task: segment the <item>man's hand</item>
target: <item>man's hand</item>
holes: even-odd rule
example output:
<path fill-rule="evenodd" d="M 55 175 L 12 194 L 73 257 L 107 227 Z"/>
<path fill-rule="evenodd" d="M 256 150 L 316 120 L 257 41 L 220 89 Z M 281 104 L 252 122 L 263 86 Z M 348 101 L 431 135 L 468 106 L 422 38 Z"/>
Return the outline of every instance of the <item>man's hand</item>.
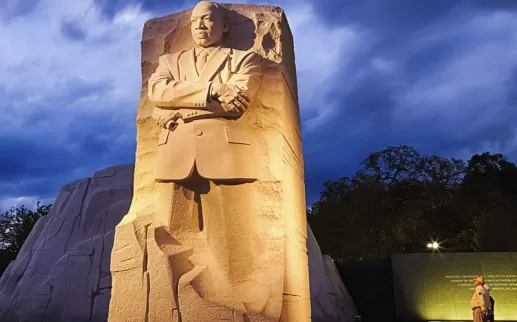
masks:
<path fill-rule="evenodd" d="M 211 92 L 212 98 L 217 99 L 221 104 L 225 112 L 232 112 L 243 113 L 247 110 L 250 100 L 246 92 L 238 87 L 231 85 L 219 83 L 212 83 Z"/>
<path fill-rule="evenodd" d="M 181 119 L 181 115 L 179 112 L 175 111 L 171 111 L 163 110 L 159 108 L 155 107 L 153 110 L 152 116 L 153 118 L 159 126 L 165 129 L 171 129 L 171 126 L 174 127 L 173 124 L 176 124 L 176 122 L 180 117 Z"/>

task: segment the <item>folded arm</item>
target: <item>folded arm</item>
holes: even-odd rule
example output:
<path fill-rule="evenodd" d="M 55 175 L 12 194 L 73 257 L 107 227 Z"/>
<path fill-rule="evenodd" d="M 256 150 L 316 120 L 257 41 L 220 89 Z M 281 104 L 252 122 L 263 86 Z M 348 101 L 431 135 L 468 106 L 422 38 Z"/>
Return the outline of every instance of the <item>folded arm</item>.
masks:
<path fill-rule="evenodd" d="M 211 108 L 214 112 L 218 112 L 219 109 L 228 112 L 234 112 L 240 114 L 244 113 L 248 107 L 251 100 L 258 91 L 261 85 L 262 75 L 262 65 L 261 58 L 258 54 L 252 53 L 248 53 L 236 67 L 234 73 L 226 84 L 213 83 L 211 96 L 221 104 L 217 107 L 211 104 Z"/>
<path fill-rule="evenodd" d="M 148 84 L 148 96 L 151 103 L 157 107 L 167 109 L 193 108 L 200 109 L 206 109 L 208 100 L 211 82 L 196 82 L 181 80 L 175 80 L 171 72 L 167 62 L 163 57 L 159 57 L 159 66 L 149 79 Z"/>
<path fill-rule="evenodd" d="M 163 57 L 159 57 L 159 64 L 156 70 L 149 79 L 148 84 L 148 94 L 150 102 L 159 109 L 170 110 L 185 108 L 189 108 L 205 110 L 218 114 L 222 114 L 235 113 L 240 114 L 244 112 L 248 105 L 247 102 L 255 96 L 261 86 L 262 74 L 262 64 L 261 57 L 255 53 L 248 53 L 235 67 L 235 71 L 226 84 L 221 84 L 209 82 L 197 82 L 181 80 L 175 80 L 171 72 L 170 66 Z M 233 90 L 224 90 L 224 87 L 229 87 L 237 89 L 238 93 Z M 244 95 L 247 99 L 243 100 Z"/>
<path fill-rule="evenodd" d="M 237 72 L 233 74 L 228 83 L 236 86 L 242 90 L 245 91 L 249 98 L 253 98 L 258 91 L 261 85 L 262 77 L 262 63 L 261 58 L 258 54 L 254 53 L 248 53 L 237 68 Z"/>

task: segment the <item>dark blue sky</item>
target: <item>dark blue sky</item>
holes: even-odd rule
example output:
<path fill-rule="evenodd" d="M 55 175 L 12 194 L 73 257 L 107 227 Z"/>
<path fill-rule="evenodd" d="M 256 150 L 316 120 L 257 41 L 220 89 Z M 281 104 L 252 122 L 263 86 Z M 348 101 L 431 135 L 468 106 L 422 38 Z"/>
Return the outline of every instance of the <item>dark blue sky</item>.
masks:
<path fill-rule="evenodd" d="M 517 160 L 517 91 L 517 1 L 491 0 L 454 1 L 450 0 L 309 0 L 253 1 L 247 3 L 275 4 L 285 8 L 294 35 L 300 94 L 306 170 L 307 199 L 309 203 L 316 201 L 323 181 L 355 173 L 360 161 L 370 153 L 391 145 L 408 144 L 423 152 L 468 159 L 472 154 L 484 151 L 502 152 L 513 160 Z M 33 205 L 35 201 L 53 202 L 61 186 L 72 181 L 89 176 L 96 170 L 112 165 L 135 162 L 135 118 L 140 89 L 140 40 L 143 23 L 148 19 L 192 7 L 197 1 L 133 0 L 7 0 L 5 8 L 0 8 L 0 179 L 0 209 L 22 204 Z"/>

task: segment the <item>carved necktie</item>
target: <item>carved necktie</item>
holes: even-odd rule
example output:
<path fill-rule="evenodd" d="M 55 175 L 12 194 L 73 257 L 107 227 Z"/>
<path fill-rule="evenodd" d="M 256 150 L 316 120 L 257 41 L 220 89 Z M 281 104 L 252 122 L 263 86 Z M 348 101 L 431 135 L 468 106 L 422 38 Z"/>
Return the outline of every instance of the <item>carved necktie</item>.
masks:
<path fill-rule="evenodd" d="M 196 62 L 196 67 L 198 74 L 202 74 L 201 73 L 203 69 L 206 64 L 209 54 L 207 50 L 203 50 L 198 56 Z"/>

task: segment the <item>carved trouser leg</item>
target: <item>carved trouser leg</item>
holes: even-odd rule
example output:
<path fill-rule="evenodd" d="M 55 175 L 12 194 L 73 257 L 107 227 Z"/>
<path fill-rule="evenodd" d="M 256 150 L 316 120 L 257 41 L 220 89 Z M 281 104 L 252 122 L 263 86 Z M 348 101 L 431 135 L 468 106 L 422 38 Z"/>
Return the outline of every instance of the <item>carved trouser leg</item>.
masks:
<path fill-rule="evenodd" d="M 182 322 L 178 309 L 177 286 L 179 277 L 185 272 L 192 270 L 193 266 L 187 259 L 192 252 L 192 247 L 185 247 L 175 240 L 162 226 L 156 227 L 154 222 L 160 222 L 156 216 L 143 216 L 137 218 L 132 222 L 117 227 L 115 237 L 115 244 L 112 254 L 112 281 L 113 290 L 110 305 L 109 322 L 129 321 L 140 322 L 158 322 L 165 321 Z"/>
<path fill-rule="evenodd" d="M 111 300 L 109 322 L 128 321 L 148 322 L 159 321 L 190 322 L 232 321 L 277 321 L 281 311 L 283 284 L 283 217 L 275 206 L 278 202 L 275 183 L 266 187 L 261 183 L 246 183 L 212 182 L 202 178 L 196 173 L 188 182 L 159 184 L 159 199 L 148 207 L 152 215 L 138 216 L 131 222 L 117 227 L 112 259 L 113 294 Z"/>
<path fill-rule="evenodd" d="M 161 215 L 170 214 L 163 231 L 156 230 L 156 243 L 163 253 L 168 255 L 174 282 L 174 297 L 183 322 L 205 321 L 198 314 L 209 309 L 219 311 L 210 321 L 217 321 L 216 315 L 221 316 L 221 320 L 228 320 L 227 314 L 237 314 L 240 320 L 247 312 L 249 321 L 265 321 L 263 317 L 252 319 L 255 312 L 260 315 L 275 316 L 281 305 L 282 282 L 271 281 L 269 270 L 283 267 L 283 263 L 276 263 L 268 261 L 266 250 L 272 247 L 278 249 L 274 244 L 283 242 L 281 238 L 272 242 L 265 237 L 269 237 L 268 227 L 260 222 L 256 200 L 259 186 L 254 183 L 244 183 L 234 184 L 222 182 L 211 182 L 195 174 L 186 182 L 169 184 L 169 190 L 163 189 L 162 200 L 170 200 L 167 207 L 160 207 Z M 187 273 L 190 278 L 187 288 L 179 286 L 180 282 Z M 192 300 L 193 290 L 197 295 L 198 301 Z M 181 293 L 186 289 L 190 290 L 185 294 Z M 277 270 L 274 275 L 279 275 Z"/>
<path fill-rule="evenodd" d="M 135 322 L 148 321 L 149 311 L 149 291 L 151 282 L 150 278 L 148 249 L 147 245 L 148 233 L 149 228 L 153 220 L 152 216 L 137 217 L 134 221 L 116 227 L 114 246 L 112 253 L 111 263 L 112 281 L 112 296 L 110 301 L 109 322 Z"/>

